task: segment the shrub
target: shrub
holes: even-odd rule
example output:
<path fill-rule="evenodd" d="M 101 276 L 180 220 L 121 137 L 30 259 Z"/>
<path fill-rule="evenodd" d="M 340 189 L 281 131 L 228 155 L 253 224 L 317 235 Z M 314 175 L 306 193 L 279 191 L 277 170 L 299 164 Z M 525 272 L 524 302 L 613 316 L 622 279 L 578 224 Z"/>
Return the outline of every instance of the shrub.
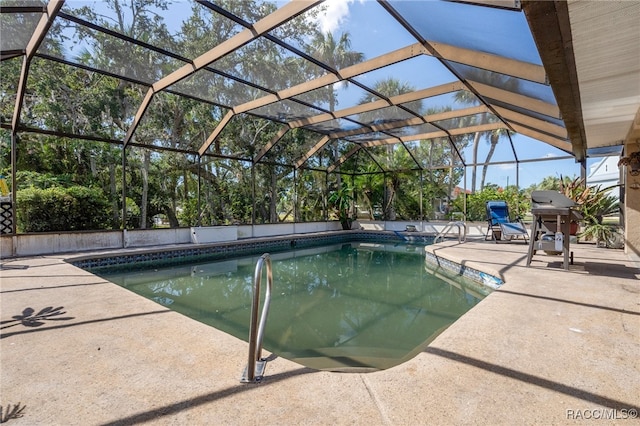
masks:
<path fill-rule="evenodd" d="M 78 186 L 71 186 L 66 188 L 58 186 L 43 189 L 30 187 L 16 192 L 16 207 L 18 219 L 18 232 L 71 231 L 104 229 L 108 227 L 109 215 L 109 203 L 101 189 Z"/>
<path fill-rule="evenodd" d="M 514 218 L 519 216 L 522 217 L 530 208 L 530 203 L 529 199 L 523 190 L 519 190 L 514 186 L 510 186 L 505 189 L 489 184 L 483 190 L 466 196 L 466 207 L 467 211 L 466 220 L 471 221 L 487 221 L 486 206 L 487 201 L 506 201 L 509 207 L 510 215 Z M 453 206 L 455 211 L 463 211 L 464 194 L 453 201 Z"/>

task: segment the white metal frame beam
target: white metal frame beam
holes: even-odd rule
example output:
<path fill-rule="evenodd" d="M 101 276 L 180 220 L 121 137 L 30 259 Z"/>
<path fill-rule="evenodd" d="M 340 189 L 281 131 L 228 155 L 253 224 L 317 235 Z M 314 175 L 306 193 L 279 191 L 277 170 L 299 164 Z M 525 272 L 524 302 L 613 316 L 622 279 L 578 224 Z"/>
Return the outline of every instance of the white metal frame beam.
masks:
<path fill-rule="evenodd" d="M 187 64 L 158 81 L 152 85 L 140 106 L 133 122 L 128 131 L 124 141 L 125 146 L 131 139 L 154 94 L 176 83 L 208 65 L 252 41 L 266 33 L 321 3 L 324 0 L 293 0 L 257 22 L 253 26 L 242 31 L 193 60 L 192 64 Z M 207 148 L 201 148 L 198 152 L 203 152 Z"/>
<path fill-rule="evenodd" d="M 46 11 L 41 17 L 26 47 L 25 54 L 17 88 L 16 96 L 11 125 L 12 130 L 16 131 L 20 121 L 20 116 L 23 104 L 30 65 L 31 60 L 44 39 L 55 18 L 64 4 L 64 0 L 52 0 L 47 4 Z"/>
<path fill-rule="evenodd" d="M 351 66 L 330 74 L 318 78 L 237 106 L 231 108 L 234 114 L 244 113 L 274 103 L 360 75 L 377 69 L 421 55 L 433 55 L 432 51 L 427 49 L 419 42 L 380 56 Z M 442 43 L 430 42 L 431 46 L 435 47 L 439 58 L 512 76 L 545 84 L 547 80 L 545 70 L 541 66 L 468 49 L 447 45 Z M 466 85 L 458 81 L 449 85 L 444 85 L 396 96 L 388 101 L 382 99 L 365 105 L 359 105 L 336 112 L 326 113 L 289 123 L 292 128 L 306 126 L 363 112 L 370 111 L 452 91 L 466 89 Z M 215 128 L 216 137 L 223 130 Z M 199 151 L 204 152 L 208 147 L 203 145 Z"/>

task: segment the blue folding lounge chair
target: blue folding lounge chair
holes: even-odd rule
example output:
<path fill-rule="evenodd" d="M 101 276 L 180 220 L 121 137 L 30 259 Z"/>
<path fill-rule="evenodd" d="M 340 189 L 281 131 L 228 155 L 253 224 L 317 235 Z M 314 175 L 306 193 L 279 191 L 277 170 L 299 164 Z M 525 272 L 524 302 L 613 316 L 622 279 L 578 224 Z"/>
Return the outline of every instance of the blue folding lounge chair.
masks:
<path fill-rule="evenodd" d="M 517 217 L 513 222 L 510 218 L 508 204 L 504 201 L 487 201 L 486 208 L 488 224 L 488 230 L 485 239 L 490 239 L 496 242 L 502 239 L 510 240 L 522 236 L 527 244 L 528 233 L 521 219 Z"/>

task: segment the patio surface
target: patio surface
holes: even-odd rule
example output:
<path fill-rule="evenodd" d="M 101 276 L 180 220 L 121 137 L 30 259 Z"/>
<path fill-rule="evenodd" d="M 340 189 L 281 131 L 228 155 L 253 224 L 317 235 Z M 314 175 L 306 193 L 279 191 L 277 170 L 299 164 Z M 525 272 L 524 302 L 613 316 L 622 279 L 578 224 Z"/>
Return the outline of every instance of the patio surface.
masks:
<path fill-rule="evenodd" d="M 560 270 L 561 257 L 536 255 L 530 268 L 525 267 L 527 246 L 522 243 L 446 242 L 429 247 L 436 255 L 501 277 L 506 283 L 462 317 L 412 360 L 389 370 L 371 373 L 336 373 L 315 371 L 278 357 L 267 364 L 265 379 L 259 384 L 240 384 L 239 379 L 246 363 L 248 344 L 217 330 L 180 315 L 63 261 L 71 256 L 47 256 L 3 260 L 1 273 L 0 402 L 5 417 L 8 411 L 17 410 L 17 418 L 8 418 L 8 425 L 126 425 L 143 424 L 176 425 L 322 425 L 573 424 L 591 420 L 589 424 L 637 424 L 640 387 L 640 265 L 619 250 L 598 249 L 588 244 L 572 244 L 575 260 L 569 271 Z M 46 307 L 63 309 L 58 321 L 44 320 L 40 326 L 12 320 L 28 307 L 37 312 Z"/>

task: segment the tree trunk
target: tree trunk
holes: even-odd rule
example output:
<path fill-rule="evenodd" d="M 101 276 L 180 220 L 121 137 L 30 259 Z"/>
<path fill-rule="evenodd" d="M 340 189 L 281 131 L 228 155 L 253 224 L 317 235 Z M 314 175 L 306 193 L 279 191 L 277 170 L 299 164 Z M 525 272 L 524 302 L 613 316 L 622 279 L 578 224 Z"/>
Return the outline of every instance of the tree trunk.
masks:
<path fill-rule="evenodd" d="M 165 212 L 165 213 L 169 222 L 170 227 L 173 228 L 177 228 L 179 225 L 179 223 L 175 213 L 175 210 L 166 205 L 164 206 Z"/>
<path fill-rule="evenodd" d="M 183 169 L 183 201 L 184 203 L 188 202 L 189 196 L 189 180 L 190 176 L 185 166 Z"/>
<path fill-rule="evenodd" d="M 277 175 L 274 170 L 271 176 L 271 187 L 270 194 L 271 192 L 269 212 L 270 211 L 269 217 L 270 215 L 270 223 L 278 223 L 277 210 Z"/>
<path fill-rule="evenodd" d="M 488 167 L 488 163 L 489 163 L 495 150 L 497 145 L 498 139 L 496 136 L 495 140 L 493 136 L 491 138 L 491 145 L 485 161 L 485 164 L 483 166 L 482 173 L 482 177 L 480 190 L 484 189 L 485 180 Z"/>
<path fill-rule="evenodd" d="M 148 209 L 147 203 L 148 203 L 149 176 L 150 158 L 150 150 L 144 150 L 143 157 L 143 161 L 141 173 L 142 175 L 142 182 L 143 184 L 141 197 L 140 216 L 140 229 L 146 229 L 146 221 Z"/>
<path fill-rule="evenodd" d="M 336 99 L 335 100 L 334 85 L 332 84 L 330 85 L 329 108 L 330 113 L 335 111 Z M 338 161 L 339 157 L 338 144 L 332 144 L 331 155 L 332 153 L 332 164 L 334 164 Z M 340 189 L 342 185 L 340 169 L 339 166 L 336 170 L 336 188 Z"/>
<path fill-rule="evenodd" d="M 116 182 L 116 168 L 115 163 L 111 162 L 109 164 L 110 192 L 112 216 L 112 229 L 118 229 L 120 225 L 119 215 L 118 200 L 118 196 Z"/>
<path fill-rule="evenodd" d="M 472 193 L 475 193 L 476 189 L 477 160 L 478 150 L 481 134 L 480 132 L 476 132 L 474 136 L 473 145 L 473 155 L 472 162 L 473 160 L 472 173 L 472 180 L 471 185 L 472 185 L 471 189 Z"/>
<path fill-rule="evenodd" d="M 394 203 L 395 195 L 395 190 L 393 180 L 389 181 L 386 181 L 387 177 L 385 177 L 385 202 L 386 202 L 384 210 L 385 220 L 396 220 L 396 212 Z"/>

